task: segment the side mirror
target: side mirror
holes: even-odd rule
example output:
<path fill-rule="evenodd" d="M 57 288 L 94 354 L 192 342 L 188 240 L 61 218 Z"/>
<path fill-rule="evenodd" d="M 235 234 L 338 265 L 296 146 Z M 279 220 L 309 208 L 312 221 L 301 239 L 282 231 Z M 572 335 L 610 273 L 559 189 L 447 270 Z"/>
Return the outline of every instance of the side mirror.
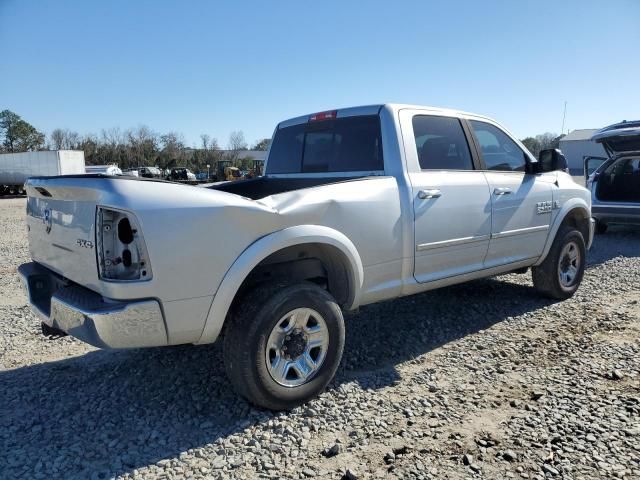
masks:
<path fill-rule="evenodd" d="M 535 173 L 550 172 L 560 170 L 565 172 L 569 171 L 566 159 L 559 149 L 544 149 L 539 154 L 538 162 L 535 165 Z"/>

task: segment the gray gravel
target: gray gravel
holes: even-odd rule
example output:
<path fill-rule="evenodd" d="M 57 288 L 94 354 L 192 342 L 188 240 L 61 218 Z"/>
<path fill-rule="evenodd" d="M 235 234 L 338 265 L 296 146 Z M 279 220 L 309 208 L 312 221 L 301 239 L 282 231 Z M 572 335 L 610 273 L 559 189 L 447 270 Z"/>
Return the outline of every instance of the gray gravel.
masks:
<path fill-rule="evenodd" d="M 125 351 L 98 351 L 71 338 L 49 339 L 40 335 L 38 321 L 25 305 L 14 268 L 28 258 L 21 199 L 0 199 L 0 478 L 336 478 L 396 478 L 439 479 L 506 478 L 547 479 L 640 478 L 640 230 L 619 227 L 596 239 L 583 285 L 572 300 L 556 303 L 537 297 L 528 275 L 508 275 L 366 307 L 348 316 L 345 358 L 336 379 L 322 396 L 292 412 L 276 414 L 255 409 L 235 395 L 225 379 L 219 345 Z"/>

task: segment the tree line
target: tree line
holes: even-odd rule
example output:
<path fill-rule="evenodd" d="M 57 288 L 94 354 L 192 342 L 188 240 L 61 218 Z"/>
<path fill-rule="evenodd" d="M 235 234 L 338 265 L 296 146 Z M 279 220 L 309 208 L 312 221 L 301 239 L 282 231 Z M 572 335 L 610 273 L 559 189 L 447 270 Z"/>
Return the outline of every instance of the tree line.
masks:
<path fill-rule="evenodd" d="M 537 158 L 539 154 L 539 152 L 546 149 L 559 148 L 559 143 L 564 135 L 559 135 L 552 133 L 547 132 L 547 133 L 537 135 L 534 137 L 528 137 L 521 140 L 522 142 L 533 155 Z"/>
<path fill-rule="evenodd" d="M 194 171 L 207 171 L 207 163 L 214 169 L 217 162 L 225 160 L 242 169 L 251 168 L 251 158 L 241 158 L 240 152 L 250 149 L 242 131 L 231 132 L 226 150 L 221 149 L 216 138 L 206 134 L 200 135 L 200 143 L 197 148 L 187 147 L 183 135 L 174 131 L 159 135 L 144 125 L 123 131 L 118 128 L 103 129 L 99 135 L 92 134 L 82 135 L 71 130 L 58 128 L 52 131 L 48 137 L 23 119 L 18 114 L 4 109 L 0 114 L 0 152 L 14 152 L 67 149 L 84 151 L 86 163 L 90 165 L 116 164 L 123 169 L 145 166 L 157 166 L 161 168 L 186 167 Z M 540 151 L 549 148 L 558 148 L 561 136 L 551 133 L 546 133 L 531 137 L 527 137 L 521 141 L 536 158 Z M 265 138 L 252 145 L 251 150 L 267 150 L 270 140 Z"/>
<path fill-rule="evenodd" d="M 146 166 L 156 166 L 163 168 L 186 167 L 196 172 L 207 171 L 207 164 L 211 165 L 211 173 L 215 172 L 217 161 L 231 161 L 233 165 L 243 169 L 250 169 L 252 159 L 240 153 L 250 149 L 242 131 L 235 131 L 230 134 L 227 149 L 223 150 L 215 137 L 205 134 L 200 135 L 200 141 L 198 147 L 188 147 L 182 134 L 174 131 L 163 134 L 156 133 L 146 126 L 122 130 L 118 128 L 104 129 L 98 134 L 83 135 L 68 129 L 56 128 L 47 136 L 10 110 L 2 110 L 0 114 L 0 152 L 7 153 L 44 150 L 84 150 L 86 164 L 92 165 L 116 164 L 122 169 Z M 265 138 L 251 146 L 251 150 L 267 150 L 270 140 Z"/>

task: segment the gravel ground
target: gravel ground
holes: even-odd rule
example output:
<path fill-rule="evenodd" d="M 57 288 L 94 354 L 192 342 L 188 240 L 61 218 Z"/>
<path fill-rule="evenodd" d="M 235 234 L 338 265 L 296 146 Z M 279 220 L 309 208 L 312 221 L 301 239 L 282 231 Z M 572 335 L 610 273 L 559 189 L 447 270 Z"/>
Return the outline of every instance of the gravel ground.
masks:
<path fill-rule="evenodd" d="M 23 219 L 24 199 L 0 199 L 0 477 L 5 478 L 328 478 L 470 479 L 481 478 L 567 479 L 640 478 L 640 230 L 619 227 L 596 239 L 583 284 L 572 300 L 556 303 L 537 297 L 528 275 L 507 275 L 366 307 L 347 317 L 347 342 L 343 364 L 329 390 L 304 407 L 278 414 L 254 409 L 234 394 L 224 376 L 219 345 L 124 351 L 99 351 L 70 338 L 48 339 L 39 333 L 39 322 L 26 306 L 14 268 L 29 258 Z"/>

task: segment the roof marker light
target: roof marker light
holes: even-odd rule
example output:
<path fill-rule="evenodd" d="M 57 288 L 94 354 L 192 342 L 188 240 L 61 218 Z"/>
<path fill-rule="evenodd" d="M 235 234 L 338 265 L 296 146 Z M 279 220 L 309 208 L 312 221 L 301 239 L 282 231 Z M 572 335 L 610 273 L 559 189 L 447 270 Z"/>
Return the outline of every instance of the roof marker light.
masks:
<path fill-rule="evenodd" d="M 331 110 L 333 111 L 328 111 L 316 113 L 310 116 L 309 118 L 309 122 L 320 121 L 332 119 L 335 119 L 337 115 L 337 110 Z"/>

